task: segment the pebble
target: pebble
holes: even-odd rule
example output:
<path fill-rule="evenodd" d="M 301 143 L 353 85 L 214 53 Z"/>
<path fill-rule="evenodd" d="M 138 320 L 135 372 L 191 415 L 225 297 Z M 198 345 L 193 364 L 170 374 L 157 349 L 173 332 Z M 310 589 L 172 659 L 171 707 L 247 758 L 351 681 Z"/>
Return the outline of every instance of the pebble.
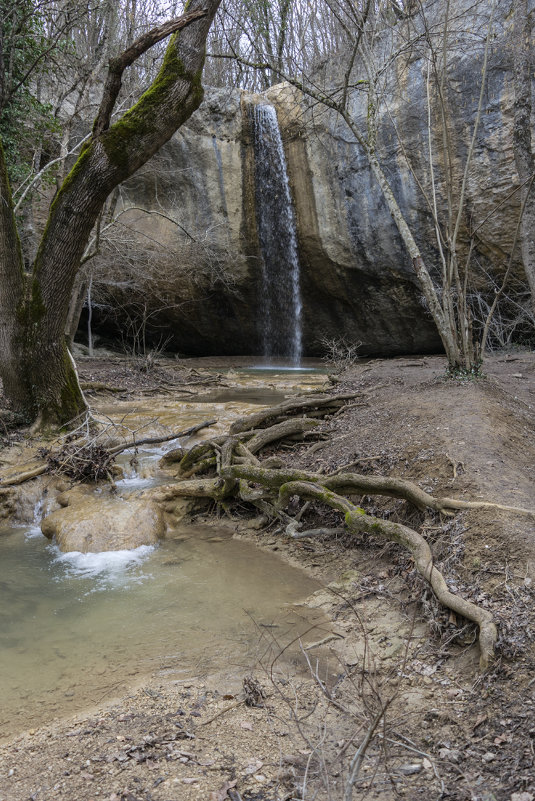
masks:
<path fill-rule="evenodd" d="M 409 763 L 400 766 L 398 771 L 406 775 L 412 775 L 420 773 L 422 770 L 422 763 Z"/>
<path fill-rule="evenodd" d="M 440 758 L 445 759 L 456 764 L 460 762 L 461 758 L 461 752 L 456 749 L 440 748 L 438 753 Z"/>

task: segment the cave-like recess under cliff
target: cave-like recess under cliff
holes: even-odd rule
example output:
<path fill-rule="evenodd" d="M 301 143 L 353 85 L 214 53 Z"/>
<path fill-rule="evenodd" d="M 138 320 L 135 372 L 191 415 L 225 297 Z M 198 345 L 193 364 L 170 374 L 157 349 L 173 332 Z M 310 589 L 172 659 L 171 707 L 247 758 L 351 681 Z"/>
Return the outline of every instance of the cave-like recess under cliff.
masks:
<path fill-rule="evenodd" d="M 344 338 L 347 343 L 361 342 L 360 355 L 391 355 L 440 351 L 440 341 L 422 298 L 411 263 L 364 157 L 333 113 L 309 119 L 296 89 L 280 83 L 261 96 L 236 90 L 207 88 L 204 104 L 150 163 L 123 186 L 123 203 L 158 212 L 155 216 L 133 211 L 123 217 L 135 231 L 136 247 L 148 249 L 151 279 L 134 290 L 119 287 L 106 293 L 107 310 L 95 308 L 95 329 L 99 334 L 116 336 L 143 305 L 149 312 L 148 336 L 185 355 L 261 355 L 262 273 L 256 219 L 255 163 L 251 110 L 256 103 L 272 104 L 276 109 L 283 141 L 297 230 L 304 356 L 321 354 L 321 339 Z M 473 217 L 482 219 L 510 192 L 515 173 L 511 144 L 513 95 L 506 62 L 496 57 L 490 70 L 485 113 L 481 122 L 467 202 Z M 396 143 L 390 115 L 381 117 L 379 149 L 386 174 L 429 265 L 438 264 L 433 225 L 424 201 Z M 410 61 L 406 75 L 399 77 L 388 109 L 404 133 L 406 150 L 421 152 L 427 136 L 426 75 L 424 59 Z M 457 64 L 455 78 L 460 91 L 453 121 L 460 153 L 464 152 L 477 102 L 480 61 L 468 54 Z M 478 260 L 486 270 L 500 264 L 515 229 L 516 198 L 499 209 L 479 231 Z M 416 174 L 425 181 L 426 162 L 415 159 Z M 109 267 L 113 275 L 121 268 L 115 256 Z M 358 119 L 366 110 L 356 105 L 354 113 Z M 174 219 L 174 224 L 161 217 L 162 213 Z M 146 241 L 160 241 L 158 249 Z"/>

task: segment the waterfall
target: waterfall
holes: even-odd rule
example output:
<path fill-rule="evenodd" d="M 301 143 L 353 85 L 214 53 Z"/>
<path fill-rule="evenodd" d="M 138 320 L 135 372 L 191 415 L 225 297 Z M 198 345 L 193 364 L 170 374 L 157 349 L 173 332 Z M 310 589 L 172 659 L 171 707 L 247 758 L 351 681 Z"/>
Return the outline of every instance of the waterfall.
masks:
<path fill-rule="evenodd" d="M 272 357 L 283 357 L 291 360 L 294 365 L 298 365 L 301 357 L 301 307 L 299 265 L 295 220 L 283 147 L 275 109 L 272 105 L 261 104 L 254 107 L 253 127 L 254 137 L 256 219 L 262 266 L 262 293 L 260 309 L 260 321 L 264 356 L 268 359 Z"/>

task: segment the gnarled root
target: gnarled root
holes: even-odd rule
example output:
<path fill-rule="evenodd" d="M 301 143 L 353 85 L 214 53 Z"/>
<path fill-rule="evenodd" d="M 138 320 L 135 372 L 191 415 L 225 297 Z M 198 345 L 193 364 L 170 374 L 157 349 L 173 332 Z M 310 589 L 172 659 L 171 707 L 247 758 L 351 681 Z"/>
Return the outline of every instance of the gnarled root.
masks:
<path fill-rule="evenodd" d="M 305 481 L 290 481 L 280 486 L 277 506 L 284 510 L 293 494 L 303 498 L 318 500 L 341 512 L 344 516 L 347 527 L 354 532 L 380 535 L 405 547 L 413 556 L 417 570 L 430 585 L 438 600 L 445 606 L 462 616 L 476 623 L 479 627 L 480 661 L 480 670 L 486 670 L 493 658 L 494 648 L 497 638 L 497 630 L 491 613 L 449 591 L 442 573 L 433 565 L 433 558 L 429 545 L 419 533 L 403 525 L 370 516 L 347 499 L 320 485 Z"/>
<path fill-rule="evenodd" d="M 145 492 L 144 497 L 149 497 L 154 501 L 162 503 L 167 502 L 179 497 L 186 497 L 209 498 L 219 502 L 223 501 L 233 494 L 236 487 L 236 481 L 232 479 L 218 478 L 186 480 L 175 484 L 161 486 Z"/>
<path fill-rule="evenodd" d="M 233 476 L 277 488 L 289 481 L 310 481 L 331 490 L 348 494 L 379 495 L 405 499 L 421 510 L 429 509 L 447 514 L 454 510 L 490 508 L 528 516 L 535 517 L 535 510 L 506 506 L 486 501 L 467 501 L 451 498 L 436 498 L 423 490 L 413 482 L 398 478 L 347 473 L 324 475 L 302 470 L 269 470 L 261 466 L 247 465 L 234 465 L 232 469 Z"/>
<path fill-rule="evenodd" d="M 316 395 L 305 398 L 294 398 L 272 407 L 238 419 L 233 423 L 230 429 L 231 434 L 242 433 L 260 427 L 264 424 L 269 423 L 273 424 L 284 420 L 288 417 L 306 413 L 309 417 L 319 410 L 319 416 L 323 417 L 332 412 L 338 411 L 345 404 L 345 400 L 350 400 L 363 393 L 351 393 L 336 395 Z"/>
<path fill-rule="evenodd" d="M 168 501 L 174 497 L 208 497 L 220 503 L 235 498 L 257 507 L 270 519 L 279 518 L 290 536 L 312 536 L 322 532 L 314 530 L 297 533 L 299 519 L 291 517 L 284 511 L 292 495 L 321 502 L 343 514 L 347 528 L 352 532 L 377 534 L 406 548 L 412 556 L 417 570 L 429 584 L 439 601 L 448 608 L 479 626 L 480 666 L 484 671 L 492 661 L 497 635 L 497 629 L 490 612 L 456 595 L 449 590 L 442 574 L 434 564 L 431 549 L 422 535 L 407 526 L 371 516 L 344 496 L 382 495 L 406 500 L 419 509 L 449 514 L 456 510 L 489 508 L 535 517 L 535 510 L 505 506 L 488 501 L 465 501 L 452 498 L 436 498 L 411 481 L 392 477 L 373 476 L 347 472 L 327 475 L 280 466 L 276 470 L 273 461 L 260 462 L 258 456 L 260 451 L 273 442 L 297 437 L 305 438 L 319 426 L 316 418 L 335 412 L 354 395 L 318 396 L 291 400 L 236 421 L 229 436 L 202 443 L 187 453 L 179 453 L 179 476 L 185 478 L 213 466 L 218 477 L 182 481 L 175 485 L 154 489 L 154 499 Z"/>

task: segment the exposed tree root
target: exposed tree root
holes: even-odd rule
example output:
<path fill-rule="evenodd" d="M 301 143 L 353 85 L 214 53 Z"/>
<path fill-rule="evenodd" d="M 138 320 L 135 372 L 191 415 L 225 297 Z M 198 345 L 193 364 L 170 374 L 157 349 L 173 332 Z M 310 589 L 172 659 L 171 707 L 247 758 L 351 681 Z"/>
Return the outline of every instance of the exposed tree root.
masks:
<path fill-rule="evenodd" d="M 179 475 L 188 476 L 203 469 L 215 468 L 218 477 L 182 481 L 164 488 L 160 487 L 151 493 L 154 499 L 169 501 L 177 497 L 205 497 L 226 505 L 234 499 L 260 509 L 267 521 L 277 519 L 281 521 L 288 535 L 297 537 L 312 536 L 345 529 L 314 529 L 298 532 L 300 515 L 293 517 L 285 511 L 293 495 L 308 501 L 319 501 L 343 514 L 347 529 L 354 533 L 375 534 L 398 543 L 411 553 L 417 570 L 429 584 L 440 602 L 453 611 L 479 625 L 480 665 L 484 671 L 492 660 L 497 631 L 490 612 L 450 592 L 442 574 L 434 564 L 431 549 L 422 535 L 407 526 L 371 516 L 345 496 L 383 495 L 406 500 L 419 509 L 449 514 L 457 510 L 487 508 L 535 517 L 535 510 L 507 506 L 488 501 L 465 501 L 452 498 L 436 498 L 412 482 L 392 477 L 373 476 L 347 472 L 325 475 L 302 470 L 289 469 L 272 457 L 263 462 L 257 457 L 262 449 L 276 441 L 306 437 L 319 426 L 316 418 L 336 413 L 346 401 L 353 399 L 358 393 L 349 395 L 308 397 L 304 399 L 294 399 L 236 421 L 231 428 L 229 436 L 202 443 L 187 453 L 179 453 Z"/>
<path fill-rule="evenodd" d="M 363 393 L 355 392 L 355 393 L 335 395 L 316 395 L 305 398 L 295 398 L 245 417 L 240 418 L 234 422 L 230 428 L 230 434 L 238 434 L 259 427 L 266 423 L 272 423 L 279 422 L 291 416 L 306 412 L 309 418 L 315 411 L 320 411 L 322 417 L 341 408 L 346 400 L 351 400 Z"/>
<path fill-rule="evenodd" d="M 180 482 L 165 488 L 159 488 L 152 496 L 155 500 L 168 501 L 175 497 L 208 497 L 221 502 L 233 496 L 254 505 L 270 518 L 280 517 L 286 525 L 289 535 L 294 537 L 297 527 L 296 521 L 284 512 L 293 496 L 319 501 L 343 514 L 346 526 L 352 532 L 379 535 L 390 541 L 396 542 L 409 551 L 413 557 L 418 571 L 430 585 L 439 601 L 454 612 L 479 625 L 480 667 L 484 671 L 492 660 L 497 631 L 491 613 L 449 591 L 443 575 L 434 565 L 431 550 L 425 539 L 418 532 L 404 525 L 373 517 L 344 497 L 325 486 L 326 479 L 321 483 L 294 477 L 301 471 L 272 471 L 245 465 L 233 465 L 222 469 L 220 478 Z M 261 484 L 261 488 L 252 488 L 247 481 Z M 312 536 L 319 532 L 311 531 L 296 536 Z M 273 490 L 278 490 L 277 498 L 273 499 Z"/>
<path fill-rule="evenodd" d="M 442 574 L 433 564 L 433 558 L 429 545 L 419 533 L 403 525 L 371 516 L 342 496 L 317 484 L 304 481 L 292 481 L 282 485 L 279 490 L 278 504 L 279 508 L 285 508 L 294 494 L 302 498 L 318 500 L 343 513 L 348 529 L 357 533 L 378 534 L 407 548 L 413 557 L 418 571 L 430 585 L 439 601 L 455 612 L 474 622 L 479 626 L 480 662 L 480 670 L 485 670 L 491 662 L 497 637 L 497 630 L 490 612 L 450 592 Z"/>
<path fill-rule="evenodd" d="M 274 425 L 268 428 L 259 431 L 247 442 L 247 450 L 254 455 L 267 445 L 279 440 L 296 435 L 301 435 L 313 430 L 318 427 L 319 423 L 317 420 L 306 418 L 293 418 Z"/>
<path fill-rule="evenodd" d="M 162 465 L 179 459 L 177 476 L 186 479 L 198 473 L 204 472 L 216 463 L 215 454 L 221 451 L 221 464 L 224 468 L 232 463 L 234 449 L 240 459 L 254 464 L 259 462 L 253 455 L 268 445 L 279 440 L 291 438 L 296 436 L 301 438 L 319 426 L 319 421 L 304 418 L 293 418 L 259 431 L 253 429 L 225 437 L 221 437 L 201 443 L 185 453 L 180 451 L 172 452 L 162 459 Z M 246 447 L 242 440 L 248 440 Z"/>
<path fill-rule="evenodd" d="M 451 498 L 436 498 L 423 490 L 412 482 L 392 477 L 373 476 L 350 473 L 337 473 L 326 475 L 300 470 L 266 470 L 263 466 L 243 465 L 235 465 L 232 469 L 232 476 L 267 485 L 274 489 L 289 481 L 311 481 L 334 491 L 354 495 L 381 495 L 405 499 L 421 510 L 429 509 L 447 514 L 454 510 L 491 508 L 497 510 L 535 517 L 535 510 L 507 506 L 487 501 L 467 501 Z"/>
<path fill-rule="evenodd" d="M 167 502 L 176 498 L 181 497 L 209 498 L 219 502 L 224 500 L 232 494 L 236 486 L 236 480 L 218 478 L 197 479 L 187 480 L 173 484 L 157 487 L 144 493 L 144 497 L 150 498 L 158 502 Z"/>

